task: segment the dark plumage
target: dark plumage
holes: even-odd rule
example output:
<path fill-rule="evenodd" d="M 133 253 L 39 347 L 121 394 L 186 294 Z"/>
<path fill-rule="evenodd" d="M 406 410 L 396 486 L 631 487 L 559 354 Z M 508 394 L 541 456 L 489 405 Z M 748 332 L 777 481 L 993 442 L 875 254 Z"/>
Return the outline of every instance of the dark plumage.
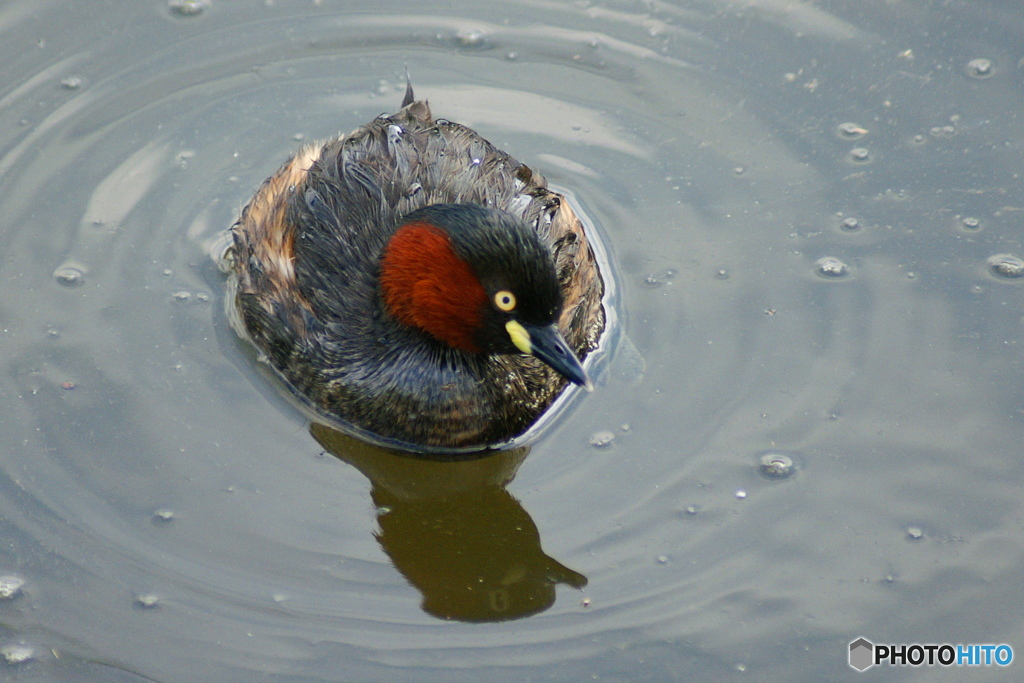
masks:
<path fill-rule="evenodd" d="M 595 348 L 605 325 L 602 278 L 580 222 L 562 196 L 547 189 L 543 178 L 462 125 L 433 119 L 426 101 L 414 101 L 410 87 L 399 113 L 380 117 L 343 138 L 304 147 L 258 190 L 233 227 L 233 322 L 241 334 L 249 337 L 296 392 L 324 414 L 386 442 L 416 449 L 477 448 L 505 443 L 528 429 L 565 387 L 567 378 L 536 358 L 520 352 L 504 327 L 510 318 L 533 329 L 556 323 L 572 352 L 582 359 Z M 464 262 L 483 290 L 464 276 L 449 284 L 447 273 L 426 276 L 440 300 L 457 290 L 486 298 L 427 305 L 411 297 L 425 295 L 412 273 L 424 258 L 419 245 Z M 446 328 L 433 333 L 412 324 L 423 317 L 426 328 L 455 323 L 463 308 L 469 317 L 465 331 Z M 507 289 L 516 293 L 508 313 L 491 298 Z"/>

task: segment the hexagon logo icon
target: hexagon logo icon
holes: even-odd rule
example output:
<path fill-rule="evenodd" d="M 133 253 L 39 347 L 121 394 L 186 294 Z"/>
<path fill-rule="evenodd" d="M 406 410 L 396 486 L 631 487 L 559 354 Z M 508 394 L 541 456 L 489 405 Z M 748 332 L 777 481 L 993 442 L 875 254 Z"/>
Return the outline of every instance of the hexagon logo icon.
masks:
<path fill-rule="evenodd" d="M 858 671 L 862 672 L 874 665 L 873 656 L 874 644 L 862 637 L 860 637 L 849 644 L 849 665 Z"/>

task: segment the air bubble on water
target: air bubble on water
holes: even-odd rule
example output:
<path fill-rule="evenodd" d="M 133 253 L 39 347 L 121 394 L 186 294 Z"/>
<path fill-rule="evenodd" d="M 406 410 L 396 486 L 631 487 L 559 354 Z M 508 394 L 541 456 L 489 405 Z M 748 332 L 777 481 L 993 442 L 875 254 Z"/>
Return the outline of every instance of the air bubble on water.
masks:
<path fill-rule="evenodd" d="M 614 432 L 603 430 L 592 434 L 589 439 L 589 444 L 596 448 L 604 448 L 610 445 L 614 441 L 615 437 Z"/>
<path fill-rule="evenodd" d="M 136 595 L 133 605 L 137 608 L 145 610 L 152 610 L 158 608 L 160 599 L 158 595 L 150 593 Z"/>
<path fill-rule="evenodd" d="M 778 452 L 769 452 L 761 455 L 759 461 L 759 471 L 762 476 L 771 479 L 782 479 L 790 477 L 796 470 L 793 458 L 784 453 Z"/>
<path fill-rule="evenodd" d="M 823 257 L 816 261 L 815 266 L 816 273 L 823 277 L 830 278 L 839 278 L 845 276 L 848 272 L 848 266 L 842 261 L 833 257 Z"/>
<path fill-rule="evenodd" d="M 859 229 L 860 225 L 859 220 L 852 216 L 845 216 L 840 222 L 840 228 L 845 231 L 854 231 Z"/>
<path fill-rule="evenodd" d="M 924 538 L 924 531 L 920 527 L 914 526 L 908 526 L 906 529 L 906 535 L 909 540 L 920 540 Z"/>
<path fill-rule="evenodd" d="M 83 269 L 70 265 L 64 265 L 59 267 L 54 271 L 53 276 L 57 283 L 66 287 L 77 287 L 84 283 L 84 273 Z"/>
<path fill-rule="evenodd" d="M 485 47 L 487 43 L 487 38 L 485 32 L 478 30 L 467 30 L 457 32 L 455 36 L 455 41 L 460 47 L 476 48 Z"/>
<path fill-rule="evenodd" d="M 182 290 L 171 293 L 174 300 L 180 303 L 186 303 L 190 301 L 192 297 L 191 292 L 185 290 Z"/>
<path fill-rule="evenodd" d="M 1000 278 L 1007 279 L 1016 279 L 1024 276 L 1024 261 L 1018 257 L 1010 254 L 997 254 L 990 257 L 987 261 L 988 266 L 991 273 Z"/>
<path fill-rule="evenodd" d="M 849 158 L 852 162 L 861 164 L 868 163 L 871 159 L 871 155 L 868 149 L 863 147 L 859 147 L 851 150 L 849 154 Z"/>
<path fill-rule="evenodd" d="M 154 511 L 152 518 L 153 523 L 161 526 L 169 524 L 175 520 L 175 514 L 173 510 L 169 508 L 161 508 Z"/>
<path fill-rule="evenodd" d="M 180 16 L 198 16 L 210 7 L 210 0 L 169 0 L 168 4 L 168 8 L 171 13 Z"/>
<path fill-rule="evenodd" d="M 990 77 L 993 72 L 993 63 L 990 59 L 984 58 L 977 58 L 970 60 L 967 64 L 967 72 L 969 76 L 980 79 Z"/>
<path fill-rule="evenodd" d="M 965 217 L 961 219 L 960 224 L 962 228 L 968 230 L 972 231 L 980 229 L 981 225 L 981 221 L 977 218 L 973 217 Z"/>
<path fill-rule="evenodd" d="M 746 498 L 747 497 L 747 493 L 744 489 L 740 489 L 736 491 L 735 491 L 734 495 L 737 500 L 742 500 Z"/>
<path fill-rule="evenodd" d="M 84 79 L 79 76 L 68 76 L 61 80 L 60 84 L 63 89 L 70 90 L 76 90 L 81 88 L 84 84 Z"/>

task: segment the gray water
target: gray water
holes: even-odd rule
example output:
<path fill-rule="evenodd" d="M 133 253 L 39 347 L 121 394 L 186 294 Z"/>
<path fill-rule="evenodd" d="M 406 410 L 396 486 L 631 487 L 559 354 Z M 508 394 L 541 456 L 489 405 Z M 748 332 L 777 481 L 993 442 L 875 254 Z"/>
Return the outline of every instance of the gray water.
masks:
<path fill-rule="evenodd" d="M 9 0 L 0 5 L 0 410 L 0 572 L 24 583 L 0 604 L 0 678 L 50 681 L 727 680 L 1014 679 L 1020 666 L 856 672 L 847 665 L 847 644 L 861 635 L 876 643 L 1008 643 L 1024 656 L 1024 468 L 1021 464 L 1024 282 L 1013 260 L 992 268 L 993 256 L 1024 257 L 1021 211 L 1024 10 L 1018 2 L 896 0 L 884 3 L 780 1 L 384 3 L 296 0 L 194 3 L 198 13 L 176 11 L 168 2 Z M 568 192 L 600 232 L 614 266 L 619 334 L 603 360 L 595 392 L 575 403 L 527 452 L 450 465 L 392 460 L 313 428 L 229 330 L 223 314 L 223 278 L 210 254 L 253 191 L 303 141 L 339 134 L 399 105 L 407 70 L 436 115 L 467 124 Z M 503 561 L 534 571 L 534 616 L 473 621 L 439 617 L 429 589 L 462 551 L 430 558 L 415 529 L 463 523 L 476 510 L 507 526 L 466 526 L 467 577 L 520 541 Z M 758 467 L 767 453 L 793 460 L 788 476 L 768 477 Z"/>

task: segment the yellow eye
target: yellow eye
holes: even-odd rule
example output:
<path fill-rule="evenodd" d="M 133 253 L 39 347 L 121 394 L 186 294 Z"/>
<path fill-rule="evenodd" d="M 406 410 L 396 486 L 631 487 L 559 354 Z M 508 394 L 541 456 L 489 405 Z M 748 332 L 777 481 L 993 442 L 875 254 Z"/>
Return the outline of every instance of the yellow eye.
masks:
<path fill-rule="evenodd" d="M 516 308 L 516 299 L 513 293 L 507 290 L 503 290 L 496 293 L 494 297 L 494 302 L 497 308 L 505 312 L 509 312 Z"/>

